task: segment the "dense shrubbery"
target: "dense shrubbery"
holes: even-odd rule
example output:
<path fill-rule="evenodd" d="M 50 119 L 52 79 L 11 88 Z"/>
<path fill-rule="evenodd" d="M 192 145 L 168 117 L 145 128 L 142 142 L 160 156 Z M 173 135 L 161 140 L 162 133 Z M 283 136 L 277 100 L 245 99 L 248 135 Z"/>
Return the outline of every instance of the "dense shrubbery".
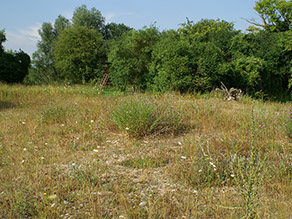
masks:
<path fill-rule="evenodd" d="M 241 88 L 244 92 L 254 96 L 262 97 L 278 97 L 290 94 L 292 82 L 291 71 L 292 48 L 291 37 L 289 10 L 292 4 L 284 1 L 277 3 L 270 1 L 257 1 L 255 9 L 262 17 L 264 25 L 252 22 L 261 29 L 254 26 L 250 27 L 248 34 L 234 29 L 233 23 L 217 20 L 204 19 L 196 23 L 188 20 L 177 29 L 160 32 L 155 26 L 146 27 L 139 30 L 135 30 L 123 24 L 105 23 L 105 19 L 100 12 L 94 8 L 88 10 L 85 4 L 75 10 L 71 21 L 60 15 L 54 23 L 44 23 L 39 31 L 41 39 L 38 44 L 38 49 L 33 55 L 32 68 L 26 78 L 25 82 L 31 84 L 47 84 L 53 82 L 67 81 L 75 83 L 81 83 L 99 80 L 103 76 L 102 63 L 111 62 L 110 77 L 112 84 L 120 90 L 125 90 L 130 87 L 136 90 L 169 91 L 190 92 L 197 91 L 202 92 L 209 91 L 219 86 L 222 82 L 228 87 Z M 18 53 L 13 56 L 9 54 L 0 56 L 10 63 L 15 63 L 15 59 L 20 57 Z M 23 77 L 9 75 L 10 79 L 1 79 L 8 81 L 21 82 Z M 3 30 L 0 35 L 1 42 L 6 40 Z M 14 69 L 19 69 L 19 66 L 9 66 Z M 4 61 L 0 63 L 8 68 Z M 15 75 L 18 75 L 19 70 L 15 70 Z M 1 45 L 0 52 L 4 51 Z"/>

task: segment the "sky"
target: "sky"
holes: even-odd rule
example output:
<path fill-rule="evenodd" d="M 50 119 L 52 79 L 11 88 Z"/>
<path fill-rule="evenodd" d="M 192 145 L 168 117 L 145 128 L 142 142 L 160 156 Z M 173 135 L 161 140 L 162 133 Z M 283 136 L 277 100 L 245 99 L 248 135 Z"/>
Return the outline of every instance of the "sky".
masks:
<path fill-rule="evenodd" d="M 7 41 L 3 44 L 5 49 L 15 51 L 21 49 L 30 55 L 37 50 L 37 43 L 40 39 L 38 32 L 44 22 L 54 22 L 58 15 L 62 15 L 70 20 L 76 8 L 84 4 L 89 9 L 94 7 L 101 12 L 106 19 L 106 23 L 114 22 L 117 23 L 122 23 L 133 28 L 138 29 L 154 24 L 161 30 L 177 29 L 181 24 L 186 22 L 186 18 L 196 23 L 202 19 L 219 19 L 234 23 L 235 29 L 244 31 L 250 24 L 244 19 L 258 19 L 258 16 L 253 8 L 255 5 L 255 0 L 1 0 L 0 13 L 0 30 L 5 30 Z"/>

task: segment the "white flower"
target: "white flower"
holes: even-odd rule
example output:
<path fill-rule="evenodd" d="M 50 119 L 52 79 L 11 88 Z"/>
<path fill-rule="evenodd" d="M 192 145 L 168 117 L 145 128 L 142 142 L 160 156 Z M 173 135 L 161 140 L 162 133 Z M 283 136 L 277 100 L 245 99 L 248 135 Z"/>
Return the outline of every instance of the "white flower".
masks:
<path fill-rule="evenodd" d="M 96 149 L 95 149 L 92 151 L 97 153 L 100 152 Z"/>
<path fill-rule="evenodd" d="M 26 124 L 24 121 L 22 123 L 23 125 Z"/>
<path fill-rule="evenodd" d="M 215 169 L 216 168 L 216 164 L 215 166 L 213 162 L 209 162 L 211 166 L 212 165 Z"/>
<path fill-rule="evenodd" d="M 236 176 L 233 174 L 229 175 L 233 178 Z"/>
<path fill-rule="evenodd" d="M 51 205 L 52 209 L 55 205 L 55 203 L 54 203 Z"/>
<path fill-rule="evenodd" d="M 141 201 L 143 202 L 140 202 L 139 206 L 144 206 L 148 203 L 145 201 Z"/>
<path fill-rule="evenodd" d="M 186 159 L 186 157 L 185 156 L 181 156 L 181 159 Z"/>
<path fill-rule="evenodd" d="M 62 127 L 66 126 L 64 125 L 66 124 L 61 124 Z"/>
<path fill-rule="evenodd" d="M 76 137 L 76 140 L 79 140 L 79 137 Z"/>
<path fill-rule="evenodd" d="M 25 160 L 21 160 L 23 161 L 20 163 L 24 164 L 25 162 Z"/>
<path fill-rule="evenodd" d="M 182 145 L 182 143 L 180 142 L 178 142 L 178 145 Z"/>
<path fill-rule="evenodd" d="M 44 160 L 45 159 L 42 155 L 41 159 Z"/>
<path fill-rule="evenodd" d="M 129 128 L 127 127 L 124 129 L 129 130 Z"/>
<path fill-rule="evenodd" d="M 93 121 L 95 120 L 91 120 L 91 123 L 95 122 Z"/>
<path fill-rule="evenodd" d="M 201 169 L 197 172 L 201 173 L 203 171 Z"/>
<path fill-rule="evenodd" d="M 27 148 L 24 148 L 23 151 L 27 151 Z"/>

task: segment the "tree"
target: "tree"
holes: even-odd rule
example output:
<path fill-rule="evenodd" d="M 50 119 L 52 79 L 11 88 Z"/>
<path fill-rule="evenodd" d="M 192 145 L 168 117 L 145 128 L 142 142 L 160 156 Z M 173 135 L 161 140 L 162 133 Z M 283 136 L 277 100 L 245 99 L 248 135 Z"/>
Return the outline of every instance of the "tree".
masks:
<path fill-rule="evenodd" d="M 32 60 L 33 67 L 29 74 L 27 79 L 28 79 L 27 83 L 35 83 L 40 84 L 44 83 L 46 84 L 58 80 L 58 75 L 54 65 L 54 51 L 55 43 L 59 36 L 61 32 L 65 29 L 70 26 L 69 20 L 64 17 L 60 15 L 55 21 L 54 26 L 52 23 L 46 22 L 42 24 L 42 28 L 38 31 L 41 38 L 37 45 L 38 49 L 33 55 L 33 62 Z"/>
<path fill-rule="evenodd" d="M 93 7 L 91 10 L 88 10 L 86 5 L 82 5 L 82 6 L 77 8 L 74 13 L 72 18 L 73 26 L 84 26 L 88 28 L 92 28 L 101 32 L 102 34 L 105 24 L 105 19 L 102 15 L 100 11 Z"/>
<path fill-rule="evenodd" d="M 207 91 L 219 86 L 223 76 L 220 71 L 220 66 L 229 60 L 231 55 L 230 53 L 231 39 L 240 32 L 234 30 L 233 24 L 218 20 L 202 20 L 195 24 L 191 21 L 187 20 L 177 32 L 173 31 L 167 32 L 155 46 L 152 57 L 151 69 L 150 73 L 154 79 L 154 89 L 162 91 L 173 90 L 184 92 L 196 90 L 199 91 Z"/>
<path fill-rule="evenodd" d="M 256 22 L 254 19 L 249 21 L 252 24 L 263 28 L 267 31 L 272 32 L 283 32 L 288 31 L 292 28 L 291 24 L 292 20 L 292 1 L 290 0 L 289 1 L 283 0 L 258 0 L 254 8 L 260 17 L 263 23 L 261 24 Z"/>
<path fill-rule="evenodd" d="M 20 51 L 12 53 L 4 52 L 0 55 L 0 81 L 4 81 L 10 83 L 21 83 L 27 74 L 30 66 L 30 59 L 29 55 L 20 50 Z"/>
<path fill-rule="evenodd" d="M 135 89 L 139 89 L 143 90 L 147 88 L 147 82 L 150 80 L 149 69 L 148 69 L 151 62 L 151 58 L 154 45 L 158 42 L 160 35 L 159 30 L 155 27 L 151 26 L 150 28 L 145 28 L 141 30 L 132 30 L 124 34 L 118 39 L 114 43 L 111 48 L 109 56 L 109 61 L 112 63 L 110 72 L 111 72 L 111 82 L 122 90 L 124 90 L 129 85 L 133 86 Z"/>
<path fill-rule="evenodd" d="M 104 42 L 101 33 L 93 29 L 90 29 L 84 26 L 74 26 L 74 27 L 65 29 L 61 34 L 56 42 L 55 47 L 54 55 L 55 61 L 55 66 L 60 73 L 61 77 L 74 83 L 87 82 L 91 80 L 101 76 L 100 73 L 102 71 L 101 66 L 104 62 L 106 57 L 105 55 Z"/>
<path fill-rule="evenodd" d="M 129 27 L 124 24 L 108 23 L 110 24 L 105 25 L 104 29 L 104 33 L 103 33 L 105 41 L 106 40 L 114 40 L 120 37 L 125 33 L 126 33 L 133 29 Z"/>
<path fill-rule="evenodd" d="M 2 43 L 3 44 L 6 40 L 5 30 L 1 30 L 0 33 L 0 54 L 5 51 L 4 50 Z"/>

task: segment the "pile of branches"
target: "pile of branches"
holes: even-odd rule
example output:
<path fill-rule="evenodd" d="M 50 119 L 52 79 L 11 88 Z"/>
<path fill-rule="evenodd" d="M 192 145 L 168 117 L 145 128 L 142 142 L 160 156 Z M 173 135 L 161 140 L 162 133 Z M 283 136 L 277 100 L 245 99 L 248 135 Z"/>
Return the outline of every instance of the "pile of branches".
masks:
<path fill-rule="evenodd" d="M 225 99 L 229 101 L 233 101 L 233 100 L 237 101 L 238 100 L 242 97 L 243 93 L 241 89 L 233 88 L 233 87 L 229 89 L 224 85 L 225 84 L 221 82 L 221 88 L 216 88 L 216 92 L 217 91 L 221 92 L 224 96 Z"/>

